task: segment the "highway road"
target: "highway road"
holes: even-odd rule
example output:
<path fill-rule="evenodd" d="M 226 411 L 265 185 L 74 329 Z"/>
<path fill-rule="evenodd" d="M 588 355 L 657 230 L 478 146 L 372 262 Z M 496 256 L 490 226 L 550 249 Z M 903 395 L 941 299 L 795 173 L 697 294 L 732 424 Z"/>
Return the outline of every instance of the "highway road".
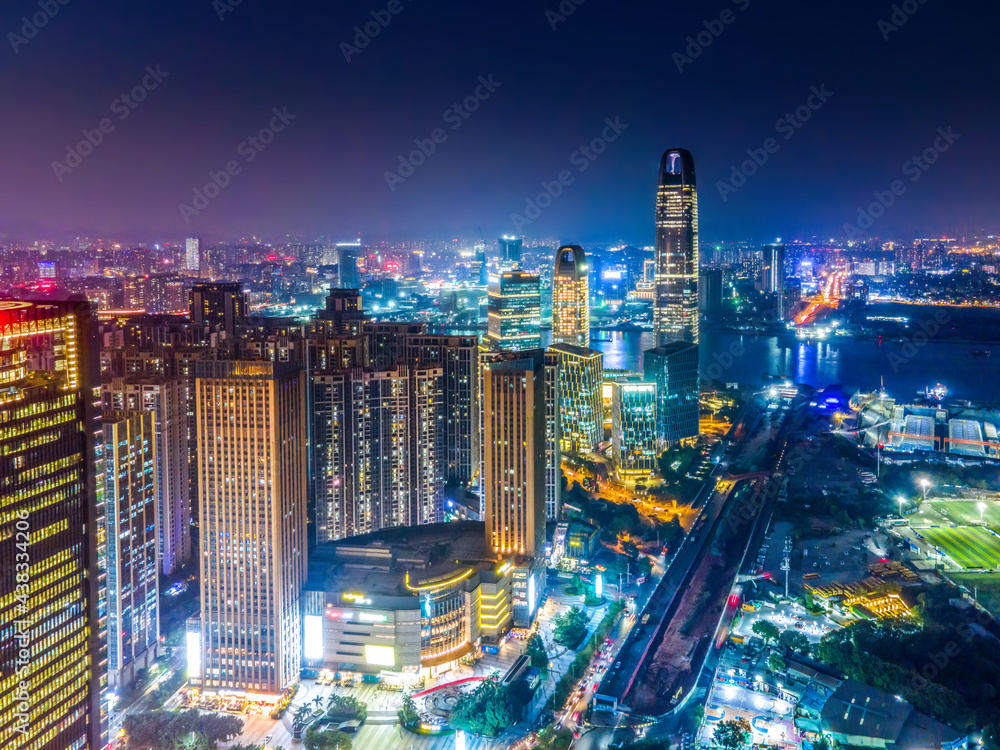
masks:
<path fill-rule="evenodd" d="M 718 468 L 713 465 L 713 471 L 706 477 L 702 495 L 712 487 L 711 493 L 684 542 L 677 551 L 665 574 L 639 616 L 639 622 L 619 652 L 614 666 L 608 670 L 595 695 L 595 710 L 616 711 L 627 705 L 627 697 L 645 668 L 646 659 L 653 653 L 658 640 L 667 624 L 682 591 L 701 558 L 722 512 L 738 483 L 726 482 L 722 491 L 715 491 L 715 474 Z M 738 451 L 761 417 L 757 407 L 749 406 L 732 433 L 740 438 L 728 451 L 720 446 L 720 462 L 728 453 Z M 646 623 L 641 622 L 649 615 Z"/>

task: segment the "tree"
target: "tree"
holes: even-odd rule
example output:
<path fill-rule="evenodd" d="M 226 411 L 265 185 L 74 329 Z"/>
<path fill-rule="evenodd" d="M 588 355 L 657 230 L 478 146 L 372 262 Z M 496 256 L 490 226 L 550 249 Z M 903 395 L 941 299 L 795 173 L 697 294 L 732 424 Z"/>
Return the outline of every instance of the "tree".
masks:
<path fill-rule="evenodd" d="M 811 649 L 811 646 L 808 640 L 803 634 L 791 629 L 786 629 L 780 634 L 779 643 L 788 651 L 804 655 L 808 655 Z"/>
<path fill-rule="evenodd" d="M 163 711 L 150 711 L 126 716 L 123 722 L 123 728 L 129 739 L 129 747 L 133 750 L 171 750 L 187 747 L 212 750 L 222 741 L 228 741 L 240 735 L 243 730 L 243 720 L 231 715 L 202 714 L 195 708 L 185 712 L 175 713 Z"/>
<path fill-rule="evenodd" d="M 327 706 L 327 715 L 334 718 L 339 718 L 342 720 L 351 719 L 355 719 L 362 722 L 366 720 L 368 711 L 368 705 L 355 697 L 332 694 L 329 698 Z"/>
<path fill-rule="evenodd" d="M 568 750 L 573 740 L 572 731 L 566 728 L 556 729 L 550 723 L 545 729 L 539 732 L 538 743 L 535 750 Z"/>
<path fill-rule="evenodd" d="M 311 727 L 306 733 L 304 741 L 304 747 L 308 750 L 351 750 L 352 741 L 349 735 L 339 730 L 325 731 L 319 730 L 315 727 Z"/>
<path fill-rule="evenodd" d="M 401 707 L 397 714 L 401 724 L 408 726 L 415 724 L 419 718 L 415 703 L 410 695 L 406 695 L 403 699 Z"/>
<path fill-rule="evenodd" d="M 762 638 L 766 644 L 773 641 L 777 641 L 780 635 L 778 627 L 766 620 L 761 619 L 754 623 L 751 629 L 754 634 Z"/>
<path fill-rule="evenodd" d="M 530 666 L 544 670 L 548 669 L 549 658 L 542 638 L 536 633 L 531 635 L 527 642 L 525 653 L 529 658 Z"/>
<path fill-rule="evenodd" d="M 771 671 L 776 673 L 783 672 L 788 667 L 784 659 L 780 654 L 772 653 L 768 659 L 768 666 Z"/>
<path fill-rule="evenodd" d="M 652 560 L 647 556 L 639 558 L 637 565 L 639 573 L 646 576 L 650 575 L 652 571 Z"/>
<path fill-rule="evenodd" d="M 586 634 L 587 626 L 589 619 L 584 611 L 579 607 L 573 606 L 566 612 L 555 618 L 555 629 L 553 638 L 557 643 L 574 649 Z"/>
<path fill-rule="evenodd" d="M 475 690 L 460 696 L 450 717 L 450 724 L 455 728 L 494 737 L 516 721 L 523 705 L 517 705 L 506 687 L 494 676 L 481 682 Z"/>
<path fill-rule="evenodd" d="M 714 736 L 715 743 L 724 750 L 739 750 L 751 738 L 751 726 L 745 718 L 739 718 L 721 721 L 716 725 Z"/>

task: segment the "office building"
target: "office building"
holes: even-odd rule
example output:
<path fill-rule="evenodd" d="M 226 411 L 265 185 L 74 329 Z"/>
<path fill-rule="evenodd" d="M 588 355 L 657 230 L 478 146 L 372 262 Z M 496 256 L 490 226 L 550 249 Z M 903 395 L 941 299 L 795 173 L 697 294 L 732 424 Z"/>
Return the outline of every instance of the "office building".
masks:
<path fill-rule="evenodd" d="M 202 241 L 200 237 L 186 238 L 185 251 L 185 269 L 196 274 L 200 273 L 201 259 L 201 249 Z"/>
<path fill-rule="evenodd" d="M 104 411 L 103 423 L 108 563 L 107 577 L 108 627 L 108 665 L 109 687 L 120 694 L 122 690 L 134 684 L 137 671 L 150 667 L 159 654 L 158 520 L 157 515 L 157 440 L 154 427 L 155 415 L 152 411 L 111 411 Z"/>
<path fill-rule="evenodd" d="M 102 398 L 104 410 L 148 411 L 154 415 L 155 444 L 156 504 L 158 532 L 158 554 L 162 575 L 169 575 L 191 559 L 191 517 L 190 466 L 188 458 L 188 416 L 187 412 L 188 384 L 186 379 L 178 377 L 145 375 L 133 375 L 126 378 L 121 377 L 106 379 L 102 386 Z"/>
<path fill-rule="evenodd" d="M 655 383 L 631 382 L 614 382 L 612 386 L 612 455 L 616 471 L 621 478 L 644 476 L 655 470 L 658 453 L 656 413 L 656 387 Z"/>
<path fill-rule="evenodd" d="M 510 271 L 491 277 L 488 295 L 488 325 L 486 341 L 491 351 L 522 351 L 538 349 L 541 345 L 541 320 L 539 278 L 536 274 L 530 274 L 520 271 Z"/>
<path fill-rule="evenodd" d="M 190 320 L 195 326 L 208 325 L 224 331 L 230 336 L 234 338 L 238 326 L 245 324 L 247 315 L 247 299 L 238 282 L 214 282 L 195 285 L 189 293 L 189 304 Z"/>
<path fill-rule="evenodd" d="M 654 331 L 657 346 L 678 342 L 699 343 L 698 300 L 698 274 L 699 266 L 697 189 L 694 162 L 689 150 L 671 149 L 664 153 L 660 162 L 656 207 L 656 233 L 655 252 L 656 270 L 654 310 Z"/>
<path fill-rule="evenodd" d="M 361 287 L 361 282 L 358 264 L 358 260 L 362 253 L 362 245 L 360 240 L 353 242 L 336 244 L 339 287 L 345 289 L 357 289 Z"/>
<path fill-rule="evenodd" d="M 445 466 L 444 368 L 437 365 L 412 367 L 400 365 L 390 370 L 351 370 L 315 373 L 311 377 L 313 491 L 316 505 L 317 541 L 321 543 L 396 526 L 412 526 L 442 521 Z"/>
<path fill-rule="evenodd" d="M 5 655 L 0 690 L 0 747 L 21 750 L 99 750 L 107 744 L 106 668 L 106 540 L 97 336 L 89 304 L 80 296 L 63 301 L 0 300 L 0 551 L 5 581 L 5 594 L 0 600 L 0 653 Z M 29 365 L 29 354 L 45 366 L 45 370 Z"/>
<path fill-rule="evenodd" d="M 553 336 L 553 343 L 558 344 L 562 343 L 585 348 L 589 347 L 590 337 L 590 311 L 588 269 L 585 253 L 579 245 L 562 246 L 556 253 L 553 277 L 553 310 L 552 314 Z"/>
<path fill-rule="evenodd" d="M 306 510 L 307 471 L 306 382 L 297 364 L 237 360 L 197 362 L 196 377 L 201 579 L 201 628 L 188 634 L 189 681 L 205 690 L 229 690 L 276 694 L 298 678 L 301 662 L 299 599 L 307 567 Z"/>
<path fill-rule="evenodd" d="M 773 300 L 774 310 L 778 320 L 783 320 L 786 316 L 784 295 L 785 279 L 785 246 L 781 244 L 765 244 L 762 249 L 762 264 L 760 274 L 760 289 Z"/>
<path fill-rule="evenodd" d="M 521 261 L 523 248 L 523 238 L 505 235 L 498 240 L 499 254 L 497 261 L 497 271 L 500 273 L 519 269 Z"/>
<path fill-rule="evenodd" d="M 698 296 L 699 300 L 699 313 L 709 318 L 720 315 L 722 311 L 723 289 L 723 273 L 721 269 L 703 270 L 699 276 Z"/>
<path fill-rule="evenodd" d="M 699 375 L 698 346 L 691 344 L 677 342 L 643 352 L 644 381 L 655 384 L 657 388 L 657 403 L 656 407 L 657 435 L 662 447 L 674 445 L 679 441 L 696 437 L 699 431 Z"/>
<path fill-rule="evenodd" d="M 560 385 L 560 354 L 546 350 L 544 357 L 545 367 L 544 384 L 545 414 L 545 511 L 547 520 L 558 520 L 561 507 L 561 418 L 559 393 Z"/>
<path fill-rule="evenodd" d="M 555 344 L 546 351 L 556 354 L 559 358 L 558 389 L 558 403 L 560 446 L 563 452 L 585 453 L 593 451 L 604 438 L 604 423 L 602 394 L 603 372 L 603 354 L 598 351 L 567 344 Z"/>
<path fill-rule="evenodd" d="M 499 555 L 515 553 L 531 557 L 543 555 L 545 530 L 545 358 L 543 350 L 492 354 L 484 359 L 485 440 L 483 448 L 485 474 L 484 478 L 487 544 Z"/>

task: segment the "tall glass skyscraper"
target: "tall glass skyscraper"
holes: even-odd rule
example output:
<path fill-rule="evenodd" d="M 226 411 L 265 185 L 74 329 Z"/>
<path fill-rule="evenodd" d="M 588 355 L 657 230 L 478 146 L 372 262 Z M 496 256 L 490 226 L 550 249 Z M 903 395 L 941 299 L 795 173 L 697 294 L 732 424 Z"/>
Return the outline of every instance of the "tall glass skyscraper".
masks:
<path fill-rule="evenodd" d="M 0 615 L 4 624 L 0 631 L 0 746 L 7 750 L 100 750 L 107 743 L 106 680 L 106 539 L 104 509 L 104 475 L 97 342 L 90 307 L 83 297 L 62 301 L 0 300 L 0 571 Z M 29 352 L 47 367 L 36 369 L 29 364 Z"/>
<path fill-rule="evenodd" d="M 558 399 L 560 447 L 562 451 L 585 453 L 593 450 L 604 438 L 604 427 L 602 387 L 603 381 L 603 354 L 598 351 L 567 344 L 555 344 L 546 351 L 557 355 L 559 359 L 558 381 L 559 385 Z"/>
<path fill-rule="evenodd" d="M 590 340 L 590 320 L 588 266 L 583 248 L 576 245 L 561 246 L 555 256 L 553 276 L 553 344 L 567 344 L 588 349 Z"/>
<path fill-rule="evenodd" d="M 505 235 L 498 240 L 500 253 L 497 262 L 497 268 L 501 273 L 518 269 L 520 265 L 523 248 L 523 238 Z"/>
<path fill-rule="evenodd" d="M 641 476 L 655 470 L 657 458 L 656 400 L 657 390 L 655 383 L 635 382 L 614 382 L 612 386 L 612 453 L 615 467 L 620 477 Z"/>
<path fill-rule="evenodd" d="M 657 388 L 657 399 L 656 414 L 658 439 L 667 446 L 699 435 L 699 354 L 697 345 L 681 342 L 676 342 L 644 352 L 642 361 L 645 381 L 655 383 Z"/>
<path fill-rule="evenodd" d="M 670 149 L 663 154 L 659 171 L 656 210 L 654 329 L 657 347 L 678 341 L 697 344 L 699 340 L 698 299 L 698 268 L 699 264 L 697 191 L 694 162 L 691 153 L 684 149 Z"/>
<path fill-rule="evenodd" d="M 488 298 L 488 320 L 487 343 L 492 351 L 523 351 L 541 348 L 541 321 L 539 276 L 515 270 L 491 277 Z"/>

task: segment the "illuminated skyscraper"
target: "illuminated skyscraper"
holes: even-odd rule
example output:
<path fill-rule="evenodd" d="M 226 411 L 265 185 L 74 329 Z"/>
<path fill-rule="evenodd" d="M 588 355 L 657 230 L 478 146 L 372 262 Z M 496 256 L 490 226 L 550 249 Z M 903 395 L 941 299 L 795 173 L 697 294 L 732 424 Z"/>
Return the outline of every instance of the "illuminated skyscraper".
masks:
<path fill-rule="evenodd" d="M 155 414 L 150 411 L 104 411 L 103 427 L 105 448 L 107 532 L 108 546 L 108 666 L 110 687 L 117 691 L 134 683 L 137 672 L 152 665 L 159 652 L 158 541 Z"/>
<path fill-rule="evenodd" d="M 106 537 L 104 511 L 104 473 L 97 344 L 89 303 L 73 296 L 66 302 L 0 300 L 0 570 L 4 571 L 0 583 L 0 655 L 0 746 L 7 750 L 99 750 L 107 744 L 106 681 Z M 29 354 L 48 367 L 45 371 L 29 367 Z"/>
<path fill-rule="evenodd" d="M 590 311 L 588 269 L 586 257 L 582 248 L 576 245 L 562 246 L 556 253 L 553 276 L 553 344 L 563 343 L 585 348 L 589 347 L 590 337 Z"/>
<path fill-rule="evenodd" d="M 785 315 L 784 295 L 785 287 L 785 246 L 781 244 L 764 244 L 763 249 L 763 259 L 760 280 L 761 291 L 772 296 L 778 321 L 784 319 Z"/>
<path fill-rule="evenodd" d="M 519 269 L 520 265 L 523 248 L 523 238 L 505 235 L 498 240 L 500 253 L 497 262 L 497 268 L 500 273 Z"/>
<path fill-rule="evenodd" d="M 491 351 L 524 351 L 538 349 L 541 345 L 541 321 L 539 275 L 516 271 L 510 271 L 491 277 L 488 298 L 488 320 L 487 343 Z"/>
<path fill-rule="evenodd" d="M 208 690 L 228 689 L 276 693 L 298 678 L 301 661 L 299 598 L 307 566 L 306 510 L 307 465 L 306 380 L 298 366 L 290 363 L 238 361 L 198 361 L 196 371 L 197 424 L 200 495 L 201 597 L 200 632 L 188 633 L 189 680 Z"/>
<path fill-rule="evenodd" d="M 314 492 L 316 505 L 317 541 L 321 543 L 392 527 L 432 523 L 442 520 L 445 467 L 444 370 L 441 366 L 399 367 L 391 370 L 370 371 L 357 369 L 312 374 Z"/>
<path fill-rule="evenodd" d="M 191 516 L 188 446 L 187 380 L 179 377 L 135 375 L 126 378 L 113 378 L 102 384 L 104 410 L 149 411 L 155 415 L 157 517 L 159 540 L 159 555 L 161 570 L 164 575 L 169 575 L 191 558 L 190 520 Z"/>
<path fill-rule="evenodd" d="M 185 269 L 196 274 L 200 273 L 201 251 L 202 242 L 201 238 L 195 237 L 186 239 L 185 254 Z"/>
<path fill-rule="evenodd" d="M 658 454 L 656 415 L 656 387 L 655 383 L 615 382 L 612 386 L 612 455 L 616 470 L 621 477 L 645 475 L 655 470 Z"/>
<path fill-rule="evenodd" d="M 567 344 L 555 344 L 547 350 L 559 356 L 559 389 L 558 398 L 560 445 L 562 451 L 585 453 L 591 451 L 604 439 L 604 428 L 602 388 L 603 376 L 603 354 L 598 351 Z"/>
<path fill-rule="evenodd" d="M 544 390 L 545 406 L 545 501 L 546 519 L 551 520 L 558 520 L 561 506 L 561 418 L 559 397 L 560 379 L 560 357 L 558 353 L 545 351 L 545 386 Z"/>
<path fill-rule="evenodd" d="M 644 352 L 642 361 L 645 381 L 655 383 L 657 387 L 657 435 L 662 444 L 668 446 L 683 440 L 696 437 L 699 431 L 699 351 L 697 345 L 678 342 Z"/>
<path fill-rule="evenodd" d="M 654 330 L 657 346 L 679 341 L 697 344 L 699 340 L 698 301 L 698 276 L 699 264 L 697 191 L 694 162 L 691 153 L 683 149 L 671 149 L 664 153 L 660 163 L 656 208 L 656 235 L 655 250 L 656 272 L 654 310 Z"/>
<path fill-rule="evenodd" d="M 544 555 L 546 502 L 545 490 L 546 444 L 545 425 L 546 418 L 545 395 L 546 364 L 544 351 L 538 349 L 524 352 L 492 353 L 484 357 L 483 368 L 485 416 L 484 469 L 484 490 L 487 545 L 498 554 L 517 553 L 531 558 Z"/>

